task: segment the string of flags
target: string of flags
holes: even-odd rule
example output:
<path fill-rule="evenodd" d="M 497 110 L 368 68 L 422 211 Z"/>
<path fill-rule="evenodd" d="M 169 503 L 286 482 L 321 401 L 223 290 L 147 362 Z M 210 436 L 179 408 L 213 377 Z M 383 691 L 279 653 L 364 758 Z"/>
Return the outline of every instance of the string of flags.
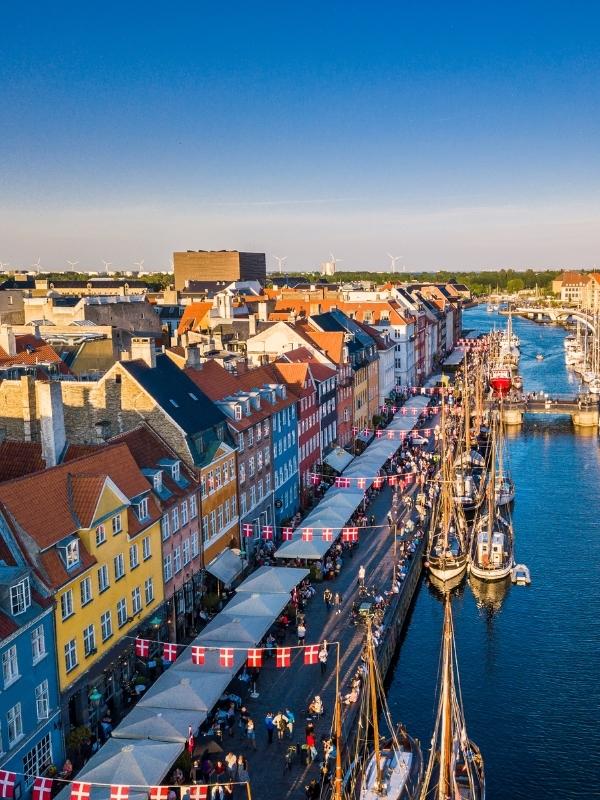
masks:
<path fill-rule="evenodd" d="M 138 658 L 149 658 L 151 645 L 162 645 L 163 649 L 162 659 L 166 662 L 174 662 L 179 654 L 177 649 L 191 649 L 191 661 L 196 666 L 205 666 L 207 652 L 219 652 L 219 666 L 226 668 L 233 668 L 235 653 L 242 652 L 246 654 L 246 664 L 248 668 L 262 668 L 266 653 L 275 653 L 275 667 L 280 668 L 291 667 L 292 651 L 298 650 L 303 652 L 303 664 L 307 666 L 319 664 L 319 654 L 323 648 L 323 644 L 316 644 L 292 646 L 279 646 L 259 648 L 221 647 L 208 647 L 196 645 L 180 645 L 135 637 L 135 653 Z M 326 648 L 338 643 L 328 642 Z"/>
<path fill-rule="evenodd" d="M 433 415 L 441 410 L 441 406 L 427 406 L 426 408 L 406 407 L 407 406 L 385 405 L 385 404 L 379 407 L 382 412 L 390 412 L 394 414 L 398 413 L 404 416 L 429 416 Z"/>
<path fill-rule="evenodd" d="M 434 429 L 431 428 L 423 429 L 403 431 L 390 429 L 377 429 L 352 427 L 352 433 L 354 437 L 360 433 L 366 437 L 373 435 L 377 438 L 381 439 L 394 440 L 394 439 L 403 440 L 413 436 L 428 435 L 432 433 Z"/>
<path fill-rule="evenodd" d="M 282 541 L 291 541 L 293 538 L 294 530 L 300 531 L 302 541 L 313 541 L 315 531 L 320 531 L 320 538 L 325 541 L 333 541 L 334 533 L 334 529 L 329 527 L 318 528 L 310 527 L 304 527 L 296 529 L 290 526 L 281 526 L 281 537 Z M 253 524 L 247 523 L 242 526 L 242 533 L 245 538 L 256 538 L 265 541 L 272 541 L 274 537 L 275 526 L 269 525 L 265 525 L 256 529 Z M 343 542 L 358 542 L 358 527 L 342 527 L 341 537 Z"/>
<path fill-rule="evenodd" d="M 90 782 L 75 780 L 55 779 L 48 777 L 36 776 L 33 781 L 32 792 L 32 800 L 51 800 L 55 781 L 60 784 L 71 784 L 70 800 L 90 800 L 92 787 L 110 787 L 110 800 L 129 800 L 130 789 L 147 790 L 150 800 L 168 800 L 170 786 L 125 785 Z M 9 800 L 15 800 L 15 787 L 17 775 L 25 776 L 25 773 L 11 772 L 0 769 L 0 797 Z M 186 787 L 190 800 L 208 800 L 212 786 L 204 785 L 191 785 Z M 247 781 L 226 781 L 230 785 L 247 785 Z M 193 742 L 193 737 L 190 726 L 190 741 Z"/>

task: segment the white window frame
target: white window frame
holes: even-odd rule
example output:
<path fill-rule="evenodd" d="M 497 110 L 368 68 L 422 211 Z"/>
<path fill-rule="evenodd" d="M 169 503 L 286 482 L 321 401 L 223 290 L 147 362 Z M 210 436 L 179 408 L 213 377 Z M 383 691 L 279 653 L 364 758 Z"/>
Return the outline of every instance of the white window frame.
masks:
<path fill-rule="evenodd" d="M 106 529 L 104 524 L 102 524 L 97 526 L 96 531 L 96 547 L 100 546 L 106 542 Z"/>
<path fill-rule="evenodd" d="M 19 670 L 17 647 L 14 645 L 6 649 L 2 655 L 2 666 L 4 687 L 5 689 L 12 685 L 21 677 Z"/>
<path fill-rule="evenodd" d="M 80 605 L 82 608 L 92 601 L 93 597 L 92 581 L 91 576 L 87 576 L 81 580 L 80 585 Z"/>
<path fill-rule="evenodd" d="M 35 687 L 35 695 L 37 719 L 39 721 L 48 719 L 50 715 L 49 686 L 47 678 Z"/>
<path fill-rule="evenodd" d="M 122 628 L 123 626 L 127 624 L 128 619 L 127 602 L 127 598 L 120 598 L 117 602 L 116 608 L 117 610 L 117 620 L 118 628 Z"/>
<path fill-rule="evenodd" d="M 65 668 L 67 673 L 69 673 L 78 666 L 77 649 L 77 644 L 76 639 L 72 639 L 64 645 Z"/>
<path fill-rule="evenodd" d="M 17 616 L 25 612 L 31 606 L 31 593 L 29 577 L 27 576 L 18 583 L 10 587 L 11 610 L 13 615 Z"/>
<path fill-rule="evenodd" d="M 93 651 L 97 649 L 96 644 L 96 639 L 95 628 L 94 624 L 89 624 L 83 631 L 84 656 L 89 657 Z"/>
<path fill-rule="evenodd" d="M 61 617 L 63 621 L 74 615 L 73 593 L 72 589 L 69 589 L 62 594 L 60 599 L 61 609 Z"/>
<path fill-rule="evenodd" d="M 110 586 L 110 580 L 108 566 L 106 564 L 99 566 L 97 573 L 98 581 L 99 593 L 106 591 Z"/>
<path fill-rule="evenodd" d="M 113 558 L 113 562 L 115 581 L 119 580 L 125 576 L 125 566 L 124 557 L 123 553 L 119 553 Z"/>
<path fill-rule="evenodd" d="M 152 556 L 151 547 L 151 540 L 149 536 L 147 536 L 142 539 L 142 553 L 143 561 L 147 561 Z"/>
<path fill-rule="evenodd" d="M 122 517 L 120 513 L 113 516 L 111 522 L 113 535 L 116 535 L 122 531 Z"/>
<path fill-rule="evenodd" d="M 45 630 L 43 624 L 33 629 L 31 636 L 32 650 L 32 664 L 35 665 L 44 658 L 47 654 L 45 643 Z"/>
<path fill-rule="evenodd" d="M 190 520 L 197 518 L 198 514 L 198 507 L 197 498 L 195 494 L 189 496 Z"/>
<path fill-rule="evenodd" d="M 139 566 L 139 549 L 137 543 L 132 543 L 129 548 L 129 556 L 130 570 L 133 570 Z"/>
<path fill-rule="evenodd" d="M 100 617 L 101 631 L 101 637 L 103 643 L 109 640 L 113 636 L 112 614 L 110 610 L 106 610 Z"/>
<path fill-rule="evenodd" d="M 181 522 L 182 526 L 186 526 L 189 520 L 188 505 L 187 500 L 183 500 L 181 504 Z"/>
<path fill-rule="evenodd" d="M 131 593 L 132 597 L 132 612 L 134 615 L 140 613 L 142 609 L 142 605 L 141 590 L 139 586 L 133 589 Z"/>
<path fill-rule="evenodd" d="M 148 606 L 154 599 L 154 587 L 152 575 L 146 579 L 144 586 L 144 590 L 145 602 Z"/>
<path fill-rule="evenodd" d="M 13 747 L 16 743 L 22 739 L 24 735 L 23 730 L 23 725 L 21 703 L 19 702 L 7 711 L 7 727 L 9 748 Z"/>
<path fill-rule="evenodd" d="M 170 517 L 168 512 L 162 515 L 161 522 L 161 530 L 162 540 L 165 541 L 169 539 L 171 534 L 170 529 Z"/>
<path fill-rule="evenodd" d="M 73 540 L 66 545 L 65 550 L 65 560 L 66 568 L 70 569 L 78 565 L 80 560 L 79 551 L 79 544 L 78 540 Z"/>

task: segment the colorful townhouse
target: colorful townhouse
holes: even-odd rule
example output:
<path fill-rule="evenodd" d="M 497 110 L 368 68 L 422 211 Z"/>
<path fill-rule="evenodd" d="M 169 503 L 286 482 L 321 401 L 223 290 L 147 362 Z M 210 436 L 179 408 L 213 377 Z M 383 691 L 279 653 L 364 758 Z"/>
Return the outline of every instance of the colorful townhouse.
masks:
<path fill-rule="evenodd" d="M 108 710 L 116 722 L 131 700 L 130 681 L 136 670 L 132 639 L 149 621 L 164 600 L 161 552 L 160 511 L 152 495 L 150 483 L 141 472 L 125 444 L 117 444 L 43 471 L 0 484 L 0 506 L 5 534 L 35 572 L 45 594 L 54 598 L 55 643 L 47 666 L 51 674 L 50 659 L 57 659 L 63 730 L 66 738 L 74 727 L 87 726 L 93 734 L 101 735 L 99 721 Z"/>
<path fill-rule="evenodd" d="M 0 770 L 16 773 L 14 796 L 30 798 L 34 777 L 44 774 L 51 765 L 62 767 L 65 755 L 60 719 L 60 703 L 55 651 L 56 647 L 53 602 L 44 587 L 39 585 L 35 574 L 31 569 L 14 539 L 4 517 L 4 509 L 0 509 L 0 657 L 2 664 L 2 679 L 0 687 Z"/>

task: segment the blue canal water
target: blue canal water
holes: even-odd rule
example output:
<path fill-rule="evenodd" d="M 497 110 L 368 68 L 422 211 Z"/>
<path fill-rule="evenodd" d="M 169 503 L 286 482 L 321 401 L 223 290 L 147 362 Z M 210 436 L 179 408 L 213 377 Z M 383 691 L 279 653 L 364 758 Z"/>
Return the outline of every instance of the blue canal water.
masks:
<path fill-rule="evenodd" d="M 480 747 L 485 759 L 488 800 L 599 798 L 600 753 L 600 450 L 597 432 L 575 433 L 569 418 L 529 416 L 524 426 L 509 435 L 509 456 L 517 493 L 513 511 L 517 561 L 529 565 L 533 582 L 528 588 L 465 583 L 453 598 L 456 640 L 464 707 L 469 735 Z M 428 751 L 435 715 L 435 696 L 441 636 L 442 609 L 439 597 L 424 580 L 414 607 L 388 691 L 393 717 L 402 720 Z M 515 319 L 513 328 L 522 340 L 520 369 L 525 391 L 576 392 L 579 384 L 567 373 L 564 363 L 564 330 Z M 484 330 L 505 325 L 507 319 L 478 307 L 464 313 L 464 328 Z M 534 360 L 537 352 L 545 354 L 544 362 Z"/>

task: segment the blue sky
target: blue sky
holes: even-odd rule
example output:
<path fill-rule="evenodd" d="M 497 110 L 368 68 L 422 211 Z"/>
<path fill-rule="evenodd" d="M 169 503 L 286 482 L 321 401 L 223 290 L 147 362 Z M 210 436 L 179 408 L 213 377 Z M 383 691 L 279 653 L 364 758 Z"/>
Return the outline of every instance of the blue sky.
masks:
<path fill-rule="evenodd" d="M 104 258 L 121 267 L 143 258 L 152 269 L 168 264 L 173 249 L 238 248 L 287 255 L 290 268 L 313 268 L 333 250 L 344 268 L 384 268 L 388 251 L 402 256 L 407 269 L 591 265 L 600 260 L 600 7 L 590 2 L 398 2 L 211 3 L 31 3 L 4 7 L 0 38 L 0 260 L 27 267 L 40 256 L 44 267 L 64 268 L 67 258 L 95 270 Z"/>

